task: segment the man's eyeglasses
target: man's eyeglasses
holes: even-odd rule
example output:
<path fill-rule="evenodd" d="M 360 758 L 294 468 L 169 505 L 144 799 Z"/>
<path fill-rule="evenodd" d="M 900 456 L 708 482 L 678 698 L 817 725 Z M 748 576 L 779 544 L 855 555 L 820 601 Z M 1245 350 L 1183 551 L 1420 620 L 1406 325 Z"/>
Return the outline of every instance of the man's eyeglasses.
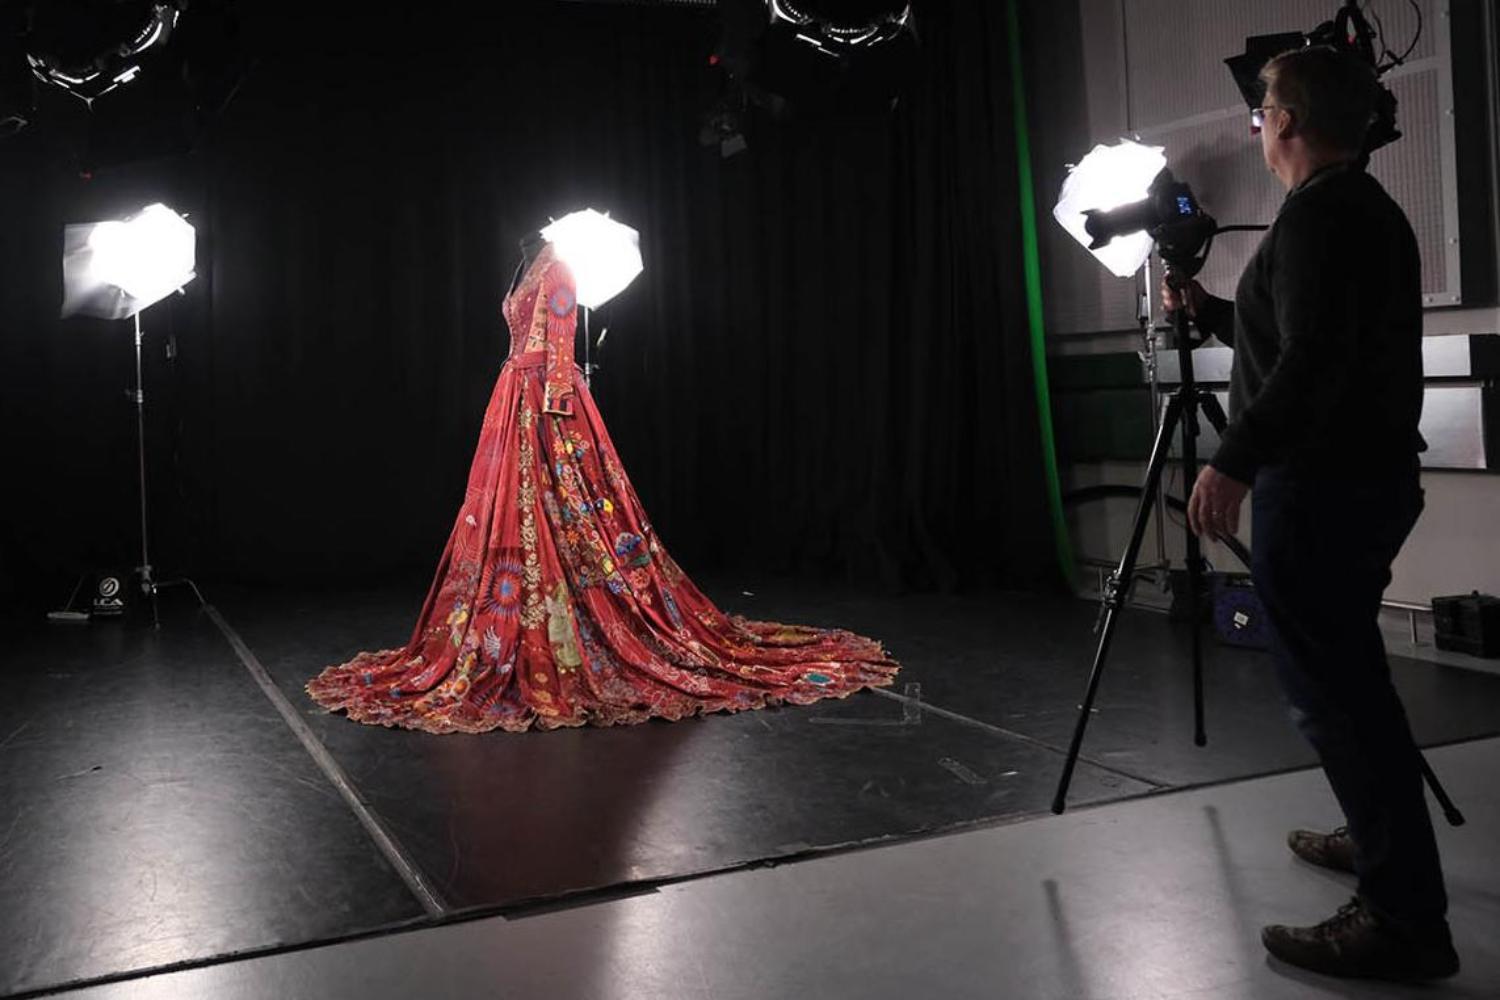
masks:
<path fill-rule="evenodd" d="M 1279 109 L 1288 110 L 1290 106 L 1274 105 L 1265 105 L 1250 109 L 1251 129 L 1251 135 L 1259 134 L 1263 128 L 1266 112 L 1270 110 Z"/>

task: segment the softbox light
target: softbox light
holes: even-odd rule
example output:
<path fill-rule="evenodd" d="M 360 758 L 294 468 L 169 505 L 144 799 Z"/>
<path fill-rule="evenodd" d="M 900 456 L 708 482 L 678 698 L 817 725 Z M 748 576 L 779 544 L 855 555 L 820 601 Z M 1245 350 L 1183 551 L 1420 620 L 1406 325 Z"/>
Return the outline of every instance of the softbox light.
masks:
<path fill-rule="evenodd" d="M 1089 248 L 1093 239 L 1086 230 L 1086 210 L 1108 210 L 1145 199 L 1152 182 L 1166 165 L 1163 147 L 1147 146 L 1125 139 L 1113 146 L 1098 145 L 1069 172 L 1052 214 L 1060 225 L 1115 275 L 1125 278 L 1135 274 L 1151 254 L 1153 239 L 1145 231 L 1117 237 L 1103 247 Z"/>
<path fill-rule="evenodd" d="M 124 220 L 66 226 L 64 239 L 62 316 L 84 315 L 108 319 L 127 319 L 187 284 L 195 277 L 195 229 L 186 219 L 160 203 L 152 204 Z"/>
<path fill-rule="evenodd" d="M 554 245 L 557 254 L 568 266 L 574 276 L 577 302 L 590 309 L 596 308 L 614 297 L 643 271 L 638 232 L 591 208 L 568 214 L 540 230 L 542 237 Z"/>

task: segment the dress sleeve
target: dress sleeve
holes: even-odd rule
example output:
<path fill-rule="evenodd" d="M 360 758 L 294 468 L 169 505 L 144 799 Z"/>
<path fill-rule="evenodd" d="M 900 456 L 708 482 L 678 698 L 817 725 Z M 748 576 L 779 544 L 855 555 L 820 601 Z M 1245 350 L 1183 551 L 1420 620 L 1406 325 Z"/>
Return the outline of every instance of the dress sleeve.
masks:
<path fill-rule="evenodd" d="M 546 352 L 544 412 L 562 415 L 573 415 L 575 337 L 576 333 L 576 300 L 574 279 L 568 267 L 561 261 L 553 261 L 544 276 L 539 294 L 546 321 Z"/>

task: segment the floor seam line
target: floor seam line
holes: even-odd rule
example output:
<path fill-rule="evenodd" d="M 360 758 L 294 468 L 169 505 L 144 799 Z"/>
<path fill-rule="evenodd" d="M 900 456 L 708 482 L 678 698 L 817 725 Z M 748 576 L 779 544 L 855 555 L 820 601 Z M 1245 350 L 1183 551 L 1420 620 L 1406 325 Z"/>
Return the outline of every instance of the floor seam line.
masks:
<path fill-rule="evenodd" d="M 1065 758 L 1068 752 L 1063 748 L 1034 737 L 980 720 L 940 707 L 929 702 L 884 690 L 872 688 L 873 693 L 919 707 L 942 717 L 1027 743 Z M 1177 787 L 1132 773 L 1080 753 L 1079 760 L 1114 775 L 1144 784 L 1156 790 L 1171 789 Z"/>
<path fill-rule="evenodd" d="M 384 857 L 429 917 L 441 917 L 451 912 L 451 908 L 361 797 L 346 773 L 298 713 L 245 642 L 213 605 L 205 605 L 205 611 L 232 647 L 241 663 L 277 711 L 327 780 L 331 783 Z"/>

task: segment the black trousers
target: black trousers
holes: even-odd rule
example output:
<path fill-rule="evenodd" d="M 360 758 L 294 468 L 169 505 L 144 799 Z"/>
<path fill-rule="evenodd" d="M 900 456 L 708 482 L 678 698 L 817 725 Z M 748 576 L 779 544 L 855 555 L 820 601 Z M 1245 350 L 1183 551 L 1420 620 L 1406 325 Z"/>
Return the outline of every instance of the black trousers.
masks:
<path fill-rule="evenodd" d="M 1275 467 L 1260 470 L 1252 494 L 1253 578 L 1274 630 L 1273 653 L 1295 723 L 1316 749 L 1329 782 L 1345 814 L 1355 847 L 1360 899 L 1377 914 L 1415 928 L 1443 922 L 1448 904 L 1416 749 L 1403 706 L 1392 683 L 1378 620 L 1381 597 L 1391 578 L 1390 567 L 1423 508 L 1423 495 L 1415 465 L 1398 473 L 1344 475 Z"/>

